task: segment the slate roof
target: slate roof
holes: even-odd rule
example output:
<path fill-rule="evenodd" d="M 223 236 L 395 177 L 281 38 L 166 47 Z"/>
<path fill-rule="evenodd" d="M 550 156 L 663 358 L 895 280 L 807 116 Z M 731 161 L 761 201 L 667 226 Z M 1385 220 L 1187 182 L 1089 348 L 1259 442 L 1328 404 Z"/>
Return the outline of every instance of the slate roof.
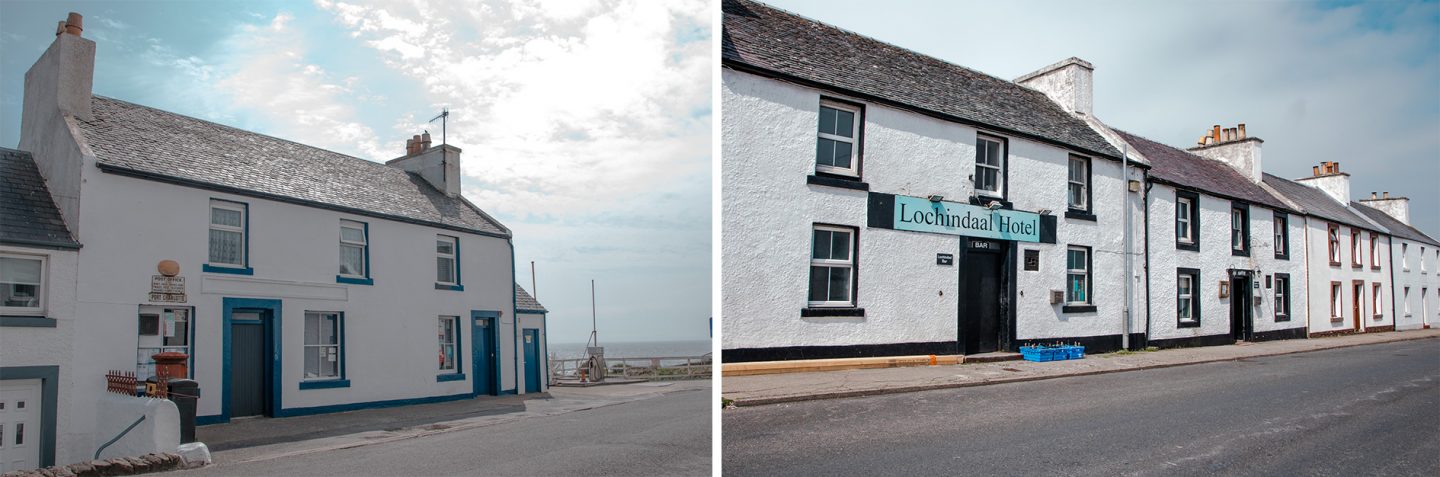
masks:
<path fill-rule="evenodd" d="M 515 287 L 516 302 L 515 305 L 517 313 L 524 311 L 533 311 L 548 312 L 539 302 L 517 283 Z"/>
<path fill-rule="evenodd" d="M 78 123 L 102 170 L 126 172 L 149 178 L 261 197 L 482 234 L 510 237 L 509 230 L 462 197 L 450 197 L 415 174 L 382 164 L 265 135 L 97 95 L 91 100 L 95 120 Z"/>
<path fill-rule="evenodd" d="M 44 181 L 29 152 L 0 147 L 0 244 L 43 246 L 62 248 L 79 248 L 80 244 L 75 241 L 53 200 Z"/>
<path fill-rule="evenodd" d="M 842 90 L 870 96 L 978 124 L 990 126 L 1060 143 L 1081 151 L 1118 159 L 1122 154 L 1081 120 L 1066 112 L 1042 93 L 1014 83 L 748 0 L 723 0 L 722 57 L 727 65 L 748 67 L 829 86 Z"/>
<path fill-rule="evenodd" d="M 1411 226 L 1397 220 L 1384 212 L 1359 202 L 1353 201 L 1349 204 L 1353 209 L 1389 230 L 1391 235 L 1410 240 L 1440 246 L 1439 242 Z"/>
<path fill-rule="evenodd" d="M 1326 193 L 1318 189 L 1266 173 L 1263 176 L 1263 182 L 1271 187 L 1299 206 L 1303 213 L 1347 225 L 1374 231 L 1386 232 L 1385 230 L 1366 220 L 1344 204 L 1334 200 Z"/>
<path fill-rule="evenodd" d="M 1291 207 L 1242 175 L 1232 167 L 1220 161 L 1207 158 L 1116 129 L 1116 133 L 1151 161 L 1150 177 L 1160 181 L 1197 190 L 1204 193 L 1248 202 L 1276 209 L 1290 211 Z"/>

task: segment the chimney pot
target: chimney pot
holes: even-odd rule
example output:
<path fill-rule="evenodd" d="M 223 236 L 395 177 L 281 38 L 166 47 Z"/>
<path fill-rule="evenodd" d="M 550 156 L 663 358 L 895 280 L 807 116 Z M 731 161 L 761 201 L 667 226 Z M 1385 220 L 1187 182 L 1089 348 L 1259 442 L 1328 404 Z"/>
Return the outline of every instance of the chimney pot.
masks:
<path fill-rule="evenodd" d="M 1312 166 L 1312 176 L 1317 177 L 1321 175 L 1320 172 L 1320 166 Z"/>
<path fill-rule="evenodd" d="M 1371 194 L 1371 200 L 1375 200 L 1377 197 L 1377 196 L 1376 192 L 1372 191 Z"/>
<path fill-rule="evenodd" d="M 83 30 L 83 19 L 82 15 L 76 12 L 69 12 L 69 13 L 65 22 L 65 32 L 80 37 Z"/>
<path fill-rule="evenodd" d="M 421 136 L 421 146 L 422 150 L 428 150 L 431 146 L 432 143 L 430 134 L 426 131 Z"/>
<path fill-rule="evenodd" d="M 66 28 L 66 22 L 63 20 L 58 21 L 57 28 L 55 34 L 57 37 L 65 32 Z"/>
<path fill-rule="evenodd" d="M 1238 128 L 1240 139 L 1245 139 L 1246 137 L 1246 132 L 1245 125 L 1244 123 L 1240 123 L 1239 125 L 1238 123 Z"/>
<path fill-rule="evenodd" d="M 1221 142 L 1221 127 L 1217 124 L 1212 127 L 1212 132 L 1213 142 L 1217 143 Z"/>
<path fill-rule="evenodd" d="M 1386 190 L 1383 194 L 1383 198 L 1388 199 L 1390 198 L 1390 193 L 1387 191 Z"/>

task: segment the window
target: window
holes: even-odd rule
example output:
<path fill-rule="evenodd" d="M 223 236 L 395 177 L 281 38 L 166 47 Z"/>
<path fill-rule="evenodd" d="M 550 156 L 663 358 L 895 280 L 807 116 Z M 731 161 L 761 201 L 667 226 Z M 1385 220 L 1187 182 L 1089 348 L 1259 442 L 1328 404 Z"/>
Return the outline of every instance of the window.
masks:
<path fill-rule="evenodd" d="M 1402 301 L 1403 311 L 1403 316 L 1408 317 L 1412 316 L 1411 306 L 1409 302 L 1410 289 L 1409 285 L 1403 288 L 1403 297 Z"/>
<path fill-rule="evenodd" d="M 1408 258 L 1408 243 L 1402 243 L 1402 271 L 1409 271 Z M 1423 261 L 1423 253 L 1421 257 Z"/>
<path fill-rule="evenodd" d="M 1341 282 L 1331 282 L 1330 313 L 1332 321 L 1338 321 L 1343 319 L 1342 312 L 1343 307 L 1342 300 L 1342 286 Z"/>
<path fill-rule="evenodd" d="M 341 347 L 343 330 L 341 313 L 332 312 L 305 312 L 304 349 L 304 379 L 340 379 L 343 375 L 343 368 Z"/>
<path fill-rule="evenodd" d="M 1080 156 L 1070 155 L 1069 160 L 1068 187 L 1068 204 L 1070 209 L 1085 211 L 1090 211 L 1089 189 L 1090 177 L 1090 159 Z"/>
<path fill-rule="evenodd" d="M 460 372 L 458 357 L 458 337 L 457 333 L 459 321 L 458 316 L 440 316 L 438 321 L 439 325 L 438 343 L 439 347 L 439 371 Z"/>
<path fill-rule="evenodd" d="M 861 113 L 860 108 L 822 99 L 820 104 L 816 161 L 816 171 L 858 177 L 859 135 L 860 137 Z"/>
<path fill-rule="evenodd" d="M 1274 274 L 1274 301 L 1275 321 L 1280 322 L 1289 321 L 1291 313 L 1290 292 L 1290 278 L 1288 274 L 1280 273 Z"/>
<path fill-rule="evenodd" d="M 1419 255 L 1420 269 L 1420 273 L 1427 273 L 1426 269 L 1425 260 L 1425 250 L 1423 246 L 1421 246 Z M 1436 252 L 1437 263 L 1440 263 L 1440 251 Z"/>
<path fill-rule="evenodd" d="M 983 136 L 977 136 L 976 147 L 976 168 L 974 181 L 977 194 L 995 197 L 1004 197 L 1005 165 L 1006 154 L 1004 140 Z"/>
<path fill-rule="evenodd" d="M 246 216 L 247 208 L 245 204 L 216 200 L 212 200 L 210 206 L 209 247 L 209 264 L 232 268 L 245 268 L 247 263 L 246 228 L 247 220 Z"/>
<path fill-rule="evenodd" d="M 1198 251 L 1200 239 L 1199 228 L 1199 197 L 1197 193 L 1176 190 L 1176 241 L 1178 249 Z"/>
<path fill-rule="evenodd" d="M 36 256 L 0 254 L 0 313 L 8 313 L 32 315 L 44 314 L 44 298 L 45 258 Z"/>
<path fill-rule="evenodd" d="M 1279 212 L 1275 212 L 1273 225 L 1274 229 L 1275 257 L 1278 259 L 1288 259 L 1288 215 Z"/>
<path fill-rule="evenodd" d="M 1200 325 L 1200 301 L 1198 297 L 1198 287 L 1201 282 L 1199 278 L 1200 273 L 1199 269 L 1180 268 L 1177 275 L 1177 321 L 1179 327 L 1195 327 Z"/>
<path fill-rule="evenodd" d="M 854 278 L 854 230 L 841 227 L 816 225 L 812 235 L 812 250 L 810 264 L 810 282 L 808 303 L 812 306 L 850 306 L 854 304 L 852 297 Z"/>
<path fill-rule="evenodd" d="M 1335 224 L 1328 224 L 1327 228 L 1329 260 L 1331 266 L 1337 266 L 1341 265 L 1340 236 L 1339 227 Z"/>
<path fill-rule="evenodd" d="M 1369 237 L 1370 239 L 1370 253 L 1371 267 L 1374 269 L 1381 269 L 1381 262 L 1379 253 L 1380 249 L 1378 246 L 1379 240 L 1379 235 L 1375 233 L 1371 233 Z"/>
<path fill-rule="evenodd" d="M 339 234 L 339 272 L 340 277 L 357 278 L 365 278 L 369 277 L 368 260 L 368 225 L 364 223 L 345 220 L 341 220 Z"/>
<path fill-rule="evenodd" d="M 1231 216 L 1231 233 L 1232 255 L 1248 256 L 1249 252 L 1249 240 L 1248 206 L 1241 204 L 1232 205 Z"/>
<path fill-rule="evenodd" d="M 1070 246 L 1067 251 L 1067 280 L 1066 303 L 1073 305 L 1083 305 L 1092 303 L 1091 295 L 1090 270 L 1090 248 L 1081 246 Z"/>
<path fill-rule="evenodd" d="M 437 274 L 436 278 L 437 286 L 445 288 L 457 289 L 460 278 L 458 266 L 458 259 L 459 255 L 457 238 L 438 234 L 436 239 L 437 269 Z"/>
<path fill-rule="evenodd" d="M 142 379 L 156 375 L 156 364 L 152 356 L 162 352 L 176 352 L 191 355 L 191 346 L 192 330 L 190 325 L 191 307 L 167 307 L 143 305 L 139 307 L 138 326 L 136 376 Z M 193 368 L 189 372 L 193 377 Z"/>
<path fill-rule="evenodd" d="M 1372 300 L 1373 316 L 1375 320 L 1379 320 L 1383 318 L 1383 301 L 1381 293 L 1382 288 L 1380 283 L 1374 283 L 1372 286 Z"/>
<path fill-rule="evenodd" d="M 1362 241 L 1359 229 L 1355 229 L 1351 228 L 1351 242 L 1352 264 L 1353 267 L 1363 267 L 1363 256 L 1361 250 L 1361 243 Z"/>

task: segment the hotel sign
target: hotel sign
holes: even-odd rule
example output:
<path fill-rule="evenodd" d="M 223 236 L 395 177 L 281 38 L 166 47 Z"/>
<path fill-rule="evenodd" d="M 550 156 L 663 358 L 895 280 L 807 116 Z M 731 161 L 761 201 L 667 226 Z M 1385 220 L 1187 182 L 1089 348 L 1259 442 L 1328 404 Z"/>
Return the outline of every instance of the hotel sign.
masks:
<path fill-rule="evenodd" d="M 945 201 L 932 201 L 926 198 L 877 193 L 869 194 L 868 226 L 872 227 L 1013 241 L 1054 243 L 1055 218 L 1030 212 L 1000 209 L 992 209 L 962 203 Z"/>

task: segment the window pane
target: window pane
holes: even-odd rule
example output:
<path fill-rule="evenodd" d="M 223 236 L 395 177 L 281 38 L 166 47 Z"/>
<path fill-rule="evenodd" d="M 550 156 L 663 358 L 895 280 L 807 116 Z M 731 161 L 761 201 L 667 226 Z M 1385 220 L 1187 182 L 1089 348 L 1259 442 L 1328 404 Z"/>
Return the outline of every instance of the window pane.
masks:
<path fill-rule="evenodd" d="M 819 133 L 836 134 L 836 114 L 838 111 L 832 108 L 821 106 L 820 108 L 819 121 Z"/>
<path fill-rule="evenodd" d="M 334 314 L 325 314 L 320 316 L 322 316 L 319 333 L 320 344 L 334 345 L 338 344 L 337 335 L 337 323 L 338 315 Z"/>
<path fill-rule="evenodd" d="M 1083 187 L 1077 184 L 1071 184 L 1069 185 L 1070 195 L 1069 205 L 1078 207 L 1083 206 L 1085 200 Z"/>
<path fill-rule="evenodd" d="M 40 284 L 41 272 L 41 260 L 35 260 L 5 257 L 0 257 L 0 283 L 12 283 L 36 285 Z"/>
<path fill-rule="evenodd" d="M 828 294 L 827 284 L 829 279 L 829 267 L 812 266 L 811 270 L 809 296 L 809 300 L 814 302 L 825 301 Z"/>
<path fill-rule="evenodd" d="M 834 166 L 834 153 L 835 141 L 823 138 L 818 138 L 816 160 L 818 165 Z"/>
<path fill-rule="evenodd" d="M 454 245 L 452 241 L 445 239 L 437 240 L 437 253 L 449 255 L 454 255 Z"/>
<path fill-rule="evenodd" d="M 312 378 L 321 376 L 320 365 L 320 356 L 321 348 L 317 347 L 307 347 L 304 348 L 305 374 L 305 378 Z"/>
<path fill-rule="evenodd" d="M 1180 297 L 1178 300 L 1178 307 L 1177 314 L 1180 319 L 1188 320 L 1191 316 L 1190 309 L 1190 300 L 1186 297 Z"/>
<path fill-rule="evenodd" d="M 243 243 L 243 236 L 240 232 L 211 229 L 209 233 L 209 261 L 213 263 L 232 264 L 241 265 L 241 259 Z"/>
<path fill-rule="evenodd" d="M 348 275 L 364 275 L 364 264 L 363 247 L 351 245 L 341 245 L 340 250 L 340 273 Z"/>
<path fill-rule="evenodd" d="M 175 321 L 173 324 L 173 336 L 167 336 L 163 338 L 163 346 L 184 346 L 188 345 L 188 339 L 189 333 L 187 321 Z"/>
<path fill-rule="evenodd" d="M 830 247 L 832 240 L 832 232 L 827 230 L 815 230 L 813 235 L 812 254 L 812 259 L 829 259 L 831 255 Z"/>
<path fill-rule="evenodd" d="M 844 137 L 850 138 L 854 138 L 854 112 L 836 110 L 836 122 L 834 134 Z"/>
<path fill-rule="evenodd" d="M 338 347 L 331 346 L 319 348 L 321 351 L 320 355 L 321 373 L 322 377 L 338 377 Z"/>
<path fill-rule="evenodd" d="M 1086 283 L 1085 276 L 1080 274 L 1069 274 L 1069 284 L 1067 288 L 1067 302 L 1082 303 L 1086 301 Z"/>
<path fill-rule="evenodd" d="M 0 285 L 0 306 L 15 307 L 23 307 L 32 308 L 40 306 L 38 292 L 38 287 L 34 285 L 10 285 Z"/>
<path fill-rule="evenodd" d="M 846 232 L 832 232 L 831 259 L 840 260 L 850 260 L 850 233 Z"/>
<path fill-rule="evenodd" d="M 346 227 L 341 227 L 341 239 L 345 241 L 361 243 L 365 241 L 364 231 L 361 229 Z"/>
<path fill-rule="evenodd" d="M 834 142 L 834 158 L 832 162 L 835 167 L 846 168 L 850 168 L 851 166 L 852 145 L 844 142 Z"/>
<path fill-rule="evenodd" d="M 453 260 L 445 257 L 437 257 L 437 281 L 445 283 L 454 283 Z"/>
<path fill-rule="evenodd" d="M 829 287 L 829 301 L 849 301 L 850 274 L 851 270 L 847 268 L 837 268 L 830 268 Z"/>
<path fill-rule="evenodd" d="M 235 227 L 243 227 L 242 212 L 235 210 L 211 207 L 211 224 Z"/>

